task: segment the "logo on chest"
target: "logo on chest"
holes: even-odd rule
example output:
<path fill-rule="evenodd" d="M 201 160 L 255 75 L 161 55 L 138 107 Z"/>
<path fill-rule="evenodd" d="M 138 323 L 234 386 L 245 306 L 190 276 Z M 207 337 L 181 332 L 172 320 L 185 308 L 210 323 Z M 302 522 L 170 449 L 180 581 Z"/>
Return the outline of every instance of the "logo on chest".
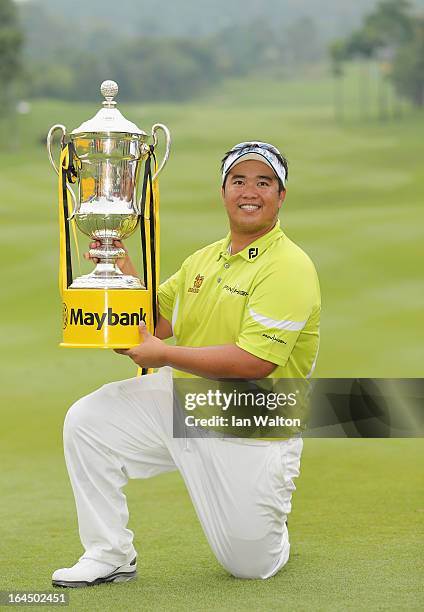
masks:
<path fill-rule="evenodd" d="M 245 290 L 239 289 L 236 285 L 235 287 L 231 287 L 228 285 L 224 285 L 223 289 L 231 294 L 234 294 L 242 296 L 248 296 L 248 292 L 244 291 Z"/>
<path fill-rule="evenodd" d="M 195 293 L 199 293 L 202 284 L 204 280 L 204 276 L 199 275 L 198 273 L 193 282 L 193 286 L 188 289 L 188 292 Z"/>
<path fill-rule="evenodd" d="M 256 247 L 251 247 L 250 249 L 249 247 L 248 255 L 249 259 L 253 259 L 257 257 L 259 253 L 258 248 Z"/>

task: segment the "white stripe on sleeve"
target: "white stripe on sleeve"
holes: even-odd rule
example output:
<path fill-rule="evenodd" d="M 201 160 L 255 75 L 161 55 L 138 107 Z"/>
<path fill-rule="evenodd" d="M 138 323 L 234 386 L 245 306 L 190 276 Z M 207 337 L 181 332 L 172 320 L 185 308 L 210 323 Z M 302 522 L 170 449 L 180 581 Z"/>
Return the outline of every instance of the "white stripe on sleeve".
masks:
<path fill-rule="evenodd" d="M 174 333 L 174 329 L 178 314 L 179 304 L 179 295 L 177 295 L 177 297 L 173 311 L 172 316 L 171 325 L 173 333 Z"/>
<path fill-rule="evenodd" d="M 249 307 L 249 311 L 252 318 L 258 323 L 265 327 L 293 331 L 299 331 L 303 329 L 307 321 L 303 321 L 299 322 L 288 320 L 275 320 L 256 313 L 253 309 Z"/>

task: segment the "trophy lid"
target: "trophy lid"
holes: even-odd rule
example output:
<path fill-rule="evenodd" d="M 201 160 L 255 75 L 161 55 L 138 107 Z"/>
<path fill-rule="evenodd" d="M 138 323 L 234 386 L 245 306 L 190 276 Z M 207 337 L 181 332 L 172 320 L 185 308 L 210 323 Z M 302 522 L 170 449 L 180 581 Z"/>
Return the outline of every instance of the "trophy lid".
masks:
<path fill-rule="evenodd" d="M 107 80 L 101 84 L 100 90 L 105 99 L 103 102 L 103 108 L 98 111 L 96 115 L 87 121 L 83 122 L 80 126 L 72 131 L 72 134 L 106 132 L 122 132 L 143 135 L 147 135 L 144 131 L 140 129 L 133 123 L 127 120 L 116 107 L 116 103 L 113 99 L 118 93 L 118 85 L 115 81 Z"/>

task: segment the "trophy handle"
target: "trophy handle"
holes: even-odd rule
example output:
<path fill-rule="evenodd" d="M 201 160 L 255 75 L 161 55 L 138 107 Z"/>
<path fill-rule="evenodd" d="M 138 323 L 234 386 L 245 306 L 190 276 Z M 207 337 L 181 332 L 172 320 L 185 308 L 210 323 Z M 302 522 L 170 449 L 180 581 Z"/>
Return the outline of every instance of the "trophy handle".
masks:
<path fill-rule="evenodd" d="M 58 130 L 62 131 L 61 144 L 63 144 L 66 133 L 66 127 L 61 124 L 54 124 L 50 129 L 47 136 L 47 149 L 49 160 L 57 175 L 59 175 L 59 170 L 56 165 L 52 153 L 52 142 L 54 133 Z M 73 210 L 72 214 L 70 218 L 74 216 L 75 212 L 77 209 L 77 204 L 75 195 L 68 182 L 67 181 L 66 186 L 71 195 L 73 203 Z"/>
<path fill-rule="evenodd" d="M 152 130 L 153 144 L 156 148 L 158 142 L 157 133 L 158 130 L 162 130 L 165 135 L 165 153 L 163 158 L 155 174 L 153 175 L 152 180 L 153 181 L 155 180 L 167 162 L 169 157 L 171 144 L 171 137 L 169 129 L 163 124 L 157 123 L 152 126 Z"/>

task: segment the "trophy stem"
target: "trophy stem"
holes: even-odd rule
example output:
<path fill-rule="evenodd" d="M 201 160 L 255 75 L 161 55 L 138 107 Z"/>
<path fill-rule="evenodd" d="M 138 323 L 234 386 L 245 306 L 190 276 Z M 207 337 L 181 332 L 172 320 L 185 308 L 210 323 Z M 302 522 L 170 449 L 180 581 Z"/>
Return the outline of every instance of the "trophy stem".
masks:
<path fill-rule="evenodd" d="M 99 263 L 104 264 L 116 264 L 116 260 L 119 258 L 125 257 L 126 253 L 124 249 L 116 247 L 113 245 L 114 238 L 110 237 L 95 238 L 101 242 L 101 246 L 94 249 L 90 249 L 90 256 L 99 259 Z"/>
<path fill-rule="evenodd" d="M 98 259 L 99 261 L 92 273 L 77 278 L 71 286 L 71 288 L 103 288 L 118 289 L 122 288 L 131 289 L 145 288 L 140 279 L 130 275 L 124 275 L 116 265 L 116 259 L 127 256 L 124 249 L 113 246 L 114 237 L 103 237 L 101 238 L 95 238 L 101 242 L 100 247 L 89 250 L 90 256 Z"/>

